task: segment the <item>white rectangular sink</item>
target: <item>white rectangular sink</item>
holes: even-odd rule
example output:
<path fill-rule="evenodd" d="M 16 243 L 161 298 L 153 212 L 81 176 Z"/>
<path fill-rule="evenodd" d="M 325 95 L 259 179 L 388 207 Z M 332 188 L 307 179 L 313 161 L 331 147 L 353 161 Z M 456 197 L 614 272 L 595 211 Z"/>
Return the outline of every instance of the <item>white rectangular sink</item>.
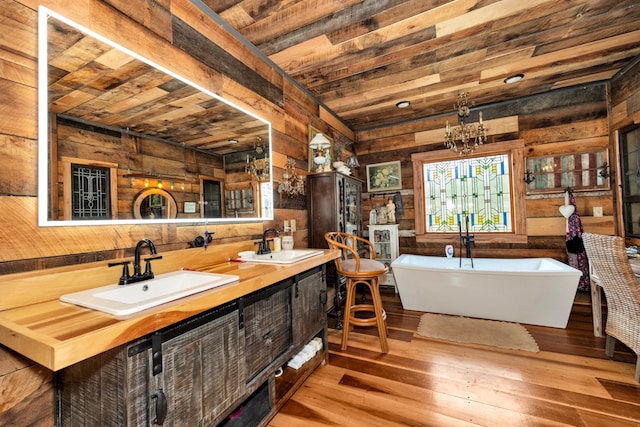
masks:
<path fill-rule="evenodd" d="M 129 315 L 175 300 L 239 280 L 240 276 L 192 271 L 178 271 L 158 275 L 153 279 L 126 285 L 113 284 L 60 296 L 61 301 L 70 303 L 120 316 Z"/>
<path fill-rule="evenodd" d="M 323 254 L 324 250 L 310 249 L 293 249 L 291 250 L 287 250 L 275 251 L 267 254 L 255 255 L 251 258 L 245 260 L 249 262 L 272 263 L 287 264 L 294 263 L 304 259 Z"/>

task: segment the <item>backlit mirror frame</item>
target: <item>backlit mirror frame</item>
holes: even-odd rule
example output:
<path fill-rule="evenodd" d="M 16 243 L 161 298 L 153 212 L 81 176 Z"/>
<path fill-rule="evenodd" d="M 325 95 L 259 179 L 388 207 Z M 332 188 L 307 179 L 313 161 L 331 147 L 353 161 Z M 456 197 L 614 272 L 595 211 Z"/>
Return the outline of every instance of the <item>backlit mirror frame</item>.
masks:
<path fill-rule="evenodd" d="M 256 222 L 273 219 L 273 209 L 266 209 L 267 214 L 263 216 L 265 209 L 258 212 L 256 217 L 229 217 L 215 218 L 193 217 L 189 218 L 137 219 L 77 220 L 58 220 L 49 218 L 50 187 L 49 182 L 50 171 L 49 152 L 49 111 L 48 88 L 48 18 L 55 18 L 98 40 L 119 50 L 187 84 L 221 102 L 254 118 L 265 124 L 268 128 L 268 142 L 264 144 L 268 149 L 268 157 L 272 160 L 271 145 L 271 123 L 265 120 L 193 82 L 188 80 L 158 64 L 92 31 L 45 7 L 39 6 L 38 27 L 38 220 L 39 226 L 79 226 L 102 225 L 151 224 L 165 223 L 184 224 Z M 269 161 L 269 177 L 268 186 L 257 185 L 272 189 L 273 183 L 272 165 Z M 262 197 L 268 198 L 267 205 L 273 206 L 273 192 Z"/>

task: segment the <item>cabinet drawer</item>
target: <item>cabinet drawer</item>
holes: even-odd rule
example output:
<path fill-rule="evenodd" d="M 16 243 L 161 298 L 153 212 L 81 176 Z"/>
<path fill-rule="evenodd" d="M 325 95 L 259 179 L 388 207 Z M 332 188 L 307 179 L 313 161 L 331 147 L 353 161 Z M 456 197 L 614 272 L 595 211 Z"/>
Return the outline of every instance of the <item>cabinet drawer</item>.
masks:
<path fill-rule="evenodd" d="M 246 347 L 245 358 L 248 383 L 273 361 L 290 348 L 291 344 L 291 307 L 290 302 L 291 282 L 287 281 L 287 283 L 278 285 L 266 292 L 262 292 L 248 299 L 243 308 L 245 342 Z"/>

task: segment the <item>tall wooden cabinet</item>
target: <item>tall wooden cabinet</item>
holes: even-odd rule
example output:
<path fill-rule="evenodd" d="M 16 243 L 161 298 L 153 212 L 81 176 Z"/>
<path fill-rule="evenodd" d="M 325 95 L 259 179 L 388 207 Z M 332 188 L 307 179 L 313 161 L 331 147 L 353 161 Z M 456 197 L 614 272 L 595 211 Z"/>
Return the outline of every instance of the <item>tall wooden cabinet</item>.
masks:
<path fill-rule="evenodd" d="M 362 236 L 362 180 L 337 172 L 324 172 L 307 175 L 308 190 L 309 234 L 309 248 L 329 248 L 324 238 L 325 233 L 331 231 L 341 231 Z"/>
<path fill-rule="evenodd" d="M 323 235 L 330 231 L 340 231 L 362 236 L 362 193 L 363 181 L 351 176 L 336 172 L 324 172 L 307 175 L 308 193 L 308 231 L 309 248 L 329 248 Z M 327 310 L 331 317 L 336 317 L 335 327 L 339 329 L 342 327 L 342 308 L 345 297 L 344 286 L 345 278 L 338 275 L 334 263 L 327 263 L 326 278 L 328 289 Z"/>

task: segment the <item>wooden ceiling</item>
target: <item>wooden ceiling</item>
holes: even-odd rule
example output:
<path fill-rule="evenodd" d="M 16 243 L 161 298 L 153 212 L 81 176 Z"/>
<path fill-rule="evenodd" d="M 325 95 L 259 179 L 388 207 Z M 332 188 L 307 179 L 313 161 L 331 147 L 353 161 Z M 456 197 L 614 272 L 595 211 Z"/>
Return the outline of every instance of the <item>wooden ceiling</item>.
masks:
<path fill-rule="evenodd" d="M 49 111 L 56 114 L 68 124 L 95 130 L 99 128 L 134 135 L 138 135 L 219 155 L 250 151 L 269 143 L 269 128 L 266 123 L 233 107 L 181 80 L 65 23 L 50 16 L 47 30 L 48 48 L 48 85 Z"/>
<path fill-rule="evenodd" d="M 354 130 L 368 129 L 443 114 L 451 114 L 459 91 L 467 91 L 476 106 L 510 100 L 559 88 L 609 79 L 640 54 L 640 1 L 636 0 L 336 0 L 297 0 L 275 1 L 241 0 L 205 0 L 206 4 L 283 70 L 303 86 Z M 504 78 L 519 73 L 524 73 L 524 79 L 518 83 L 506 85 Z M 394 105 L 403 99 L 412 102 L 409 108 L 399 109 Z"/>

